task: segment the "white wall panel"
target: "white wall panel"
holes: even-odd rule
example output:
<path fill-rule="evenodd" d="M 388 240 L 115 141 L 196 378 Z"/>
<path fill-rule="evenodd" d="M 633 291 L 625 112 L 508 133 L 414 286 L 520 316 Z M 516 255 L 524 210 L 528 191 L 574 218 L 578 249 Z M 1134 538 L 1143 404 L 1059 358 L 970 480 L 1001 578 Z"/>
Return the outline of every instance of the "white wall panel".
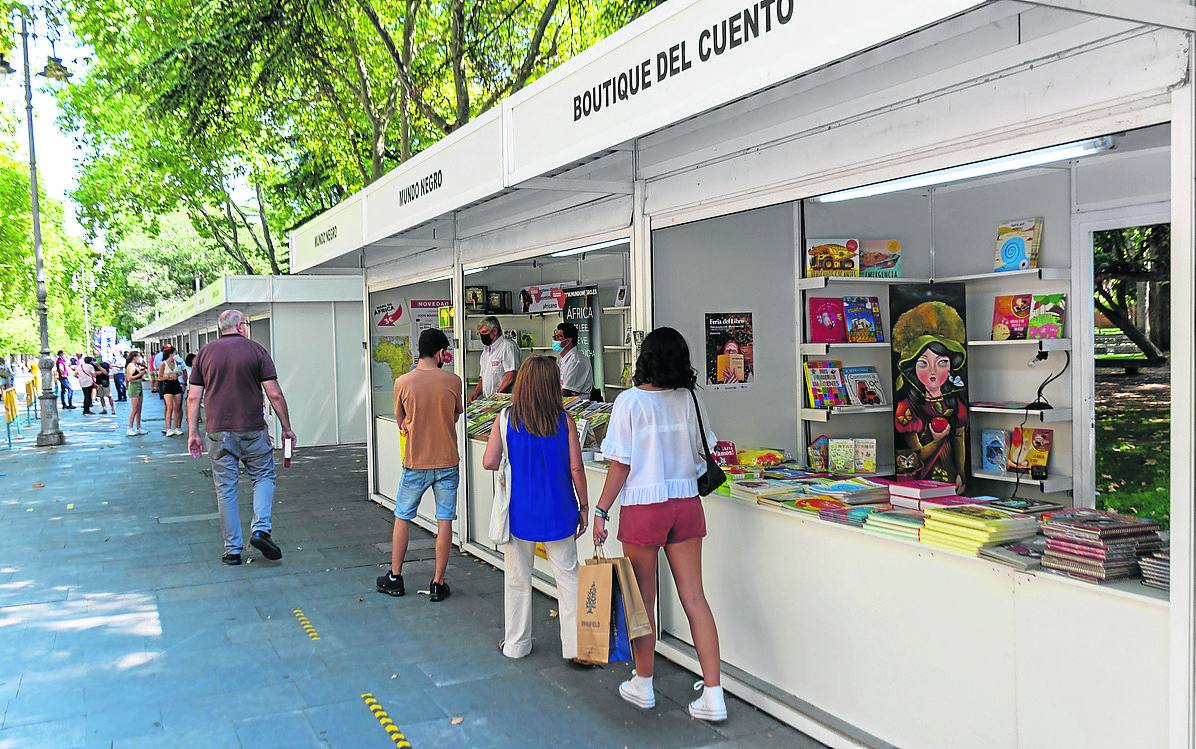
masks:
<path fill-rule="evenodd" d="M 278 369 L 279 383 L 287 398 L 293 429 L 301 446 L 336 444 L 337 419 L 334 374 L 328 354 L 335 351 L 333 304 L 276 303 L 271 321 L 274 347 L 271 353 Z"/>
<path fill-rule="evenodd" d="M 336 347 L 335 351 L 336 367 L 337 415 L 340 443 L 365 443 L 368 427 L 366 411 L 367 368 L 366 363 L 367 350 L 363 344 L 363 305 L 359 302 L 335 302 L 334 306 Z"/>

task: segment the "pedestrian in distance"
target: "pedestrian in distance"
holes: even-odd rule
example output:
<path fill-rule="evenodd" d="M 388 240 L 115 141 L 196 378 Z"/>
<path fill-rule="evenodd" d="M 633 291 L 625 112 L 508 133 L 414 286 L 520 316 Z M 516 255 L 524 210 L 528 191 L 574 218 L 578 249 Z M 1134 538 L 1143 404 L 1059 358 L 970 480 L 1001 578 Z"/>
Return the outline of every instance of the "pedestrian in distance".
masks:
<path fill-rule="evenodd" d="M 727 714 L 721 683 L 719 643 L 716 626 L 702 584 L 701 550 L 706 526 L 697 480 L 707 469 L 700 424 L 709 423 L 701 417 L 695 391 L 697 374 L 690 363 L 689 347 L 679 332 L 668 327 L 656 329 L 645 337 L 635 366 L 634 387 L 620 394 L 615 402 L 601 450 L 609 460 L 608 474 L 595 510 L 593 538 L 596 547 L 606 541 L 608 513 L 616 500 L 621 502 L 618 538 L 633 567 L 654 632 L 632 641 L 636 665 L 631 678 L 619 686 L 621 698 L 645 710 L 655 706 L 653 683 L 658 560 L 662 547 L 665 552 L 678 596 L 687 617 L 703 678 L 694 685 L 702 694 L 688 706 L 691 717 L 712 721 L 726 720 Z M 706 444 L 715 445 L 715 435 L 707 430 Z"/>
<path fill-rule="evenodd" d="M 60 405 L 62 409 L 73 409 L 73 389 L 71 385 L 71 366 L 64 354 L 64 350 L 58 350 L 55 366 L 55 370 L 59 385 Z"/>
<path fill-rule="evenodd" d="M 259 344 L 248 339 L 249 321 L 241 311 L 233 309 L 222 312 L 218 319 L 219 338 L 205 346 L 198 355 L 191 373 L 187 409 L 189 427 L 188 448 L 193 458 L 201 458 L 206 444 L 211 467 L 224 543 L 223 563 L 230 565 L 241 565 L 243 545 L 237 497 L 241 464 L 253 482 L 253 514 L 250 544 L 270 560 L 282 559 L 282 551 L 272 538 L 272 510 L 276 478 L 274 456 L 264 416 L 263 391 L 280 423 L 282 437 L 294 446 L 295 441 L 286 400 L 277 379 L 277 371 L 269 353 Z M 205 412 L 206 435 L 201 436 L 198 419 L 201 402 Z"/>
<path fill-rule="evenodd" d="M 78 376 L 79 386 L 83 395 L 83 415 L 94 415 L 92 408 L 94 396 L 95 375 L 94 360 L 90 355 L 82 358 L 78 366 Z"/>
<path fill-rule="evenodd" d="M 131 437 L 147 434 L 147 431 L 142 429 L 141 419 L 143 403 L 144 385 L 147 374 L 147 368 L 144 363 L 144 358 L 141 352 L 135 350 L 128 353 L 125 373 L 127 384 L 127 393 L 130 405 L 128 424 L 126 435 Z"/>
<path fill-rule="evenodd" d="M 485 469 L 499 469 L 505 448 L 510 469 L 509 541 L 504 547 L 504 638 L 499 644 L 500 651 L 509 658 L 525 658 L 532 650 L 532 562 L 537 542 L 543 543 L 556 580 L 562 657 L 577 663 L 577 631 L 578 562 L 576 540 L 586 531 L 589 511 L 586 478 L 576 426 L 573 417 L 564 411 L 559 369 L 553 357 L 533 356 L 524 361 L 516 377 L 511 405 L 494 422 L 483 459 Z"/>
<path fill-rule="evenodd" d="M 394 384 L 394 409 L 396 422 L 404 436 L 403 470 L 396 496 L 392 534 L 392 553 L 390 569 L 376 580 L 377 591 L 394 596 L 405 595 L 402 567 L 408 544 L 410 522 L 415 518 L 421 498 L 429 488 L 433 492 L 437 525 L 434 575 L 429 587 L 430 601 L 440 603 L 452 593 L 444 580 L 452 543 L 452 525 L 456 517 L 457 492 L 459 483 L 459 459 L 455 424 L 463 412 L 461 379 L 456 375 L 443 369 L 449 346 L 447 336 L 437 328 L 421 331 L 418 343 L 419 359 L 415 369 L 397 378 Z"/>
<path fill-rule="evenodd" d="M 111 365 L 101 359 L 97 359 L 94 364 L 95 370 L 95 397 L 101 408 L 100 414 L 108 414 L 110 406 L 112 415 L 116 416 L 116 409 L 111 393 Z"/>
<path fill-rule="evenodd" d="M 165 403 L 165 428 L 162 433 L 167 437 L 180 436 L 184 433 L 181 428 L 181 401 L 182 387 L 179 382 L 180 374 L 179 365 L 173 348 L 169 347 L 163 350 L 162 360 L 157 369 L 157 377 L 158 387 Z"/>
<path fill-rule="evenodd" d="M 127 352 L 121 352 L 117 354 L 112 365 L 112 381 L 115 388 L 116 396 L 116 400 L 124 403 L 127 399 L 127 393 L 125 381 L 125 371 L 127 364 Z"/>

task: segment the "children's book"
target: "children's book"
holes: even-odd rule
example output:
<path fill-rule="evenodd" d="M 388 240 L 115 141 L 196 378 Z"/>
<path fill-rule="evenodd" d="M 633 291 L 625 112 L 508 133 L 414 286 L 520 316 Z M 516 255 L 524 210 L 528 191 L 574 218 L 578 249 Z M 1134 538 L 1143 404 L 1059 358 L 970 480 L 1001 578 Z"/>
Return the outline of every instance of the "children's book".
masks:
<path fill-rule="evenodd" d="M 850 400 L 841 377 L 841 363 L 836 360 L 808 360 L 804 365 L 806 382 L 810 408 L 828 408 L 833 406 L 850 405 Z"/>
<path fill-rule="evenodd" d="M 745 358 L 743 354 L 721 354 L 716 357 L 716 362 L 718 381 L 723 383 L 732 381 L 732 374 L 735 382 L 744 382 L 746 374 L 745 363 Z"/>
<path fill-rule="evenodd" d="M 1028 338 L 1033 339 L 1056 339 L 1064 337 L 1064 323 L 1067 298 L 1066 294 L 1060 293 L 1047 295 L 1033 295 L 1032 307 L 1029 319 Z"/>
<path fill-rule="evenodd" d="M 890 239 L 888 240 L 862 240 L 859 244 L 859 253 L 860 275 L 864 277 L 883 278 L 896 278 L 901 277 L 901 244 L 899 240 Z"/>
<path fill-rule="evenodd" d="M 988 502 L 987 506 L 999 510 L 1027 514 L 1040 514 L 1046 512 L 1055 512 L 1065 509 L 1065 505 L 1058 503 L 1040 499 L 1000 498 L 994 498 Z"/>
<path fill-rule="evenodd" d="M 817 239 L 807 240 L 806 253 L 806 276 L 860 276 L 859 257 L 860 243 L 858 239 Z"/>
<path fill-rule="evenodd" d="M 874 473 L 877 469 L 877 442 L 875 438 L 857 438 L 853 440 L 854 444 L 854 471 L 858 473 Z"/>
<path fill-rule="evenodd" d="M 854 343 L 884 342 L 884 333 L 879 311 L 879 303 L 877 297 L 847 296 L 842 299 L 843 312 L 845 319 L 847 341 Z"/>
<path fill-rule="evenodd" d="M 809 313 L 809 330 L 808 341 L 814 343 L 834 343 L 847 342 L 847 331 L 844 312 L 844 301 L 840 298 L 810 297 L 808 301 Z"/>
<path fill-rule="evenodd" d="M 1007 459 L 1007 470 L 1024 473 L 1029 472 L 1036 466 L 1047 467 L 1053 439 L 1053 429 L 1044 428 L 1018 427 L 1012 431 L 1012 438 Z"/>
<path fill-rule="evenodd" d="M 886 405 L 885 392 L 878 372 L 875 366 L 859 366 L 857 367 L 845 367 L 841 371 L 847 393 L 852 404 L 864 406 Z"/>
<path fill-rule="evenodd" d="M 728 466 L 737 464 L 737 449 L 735 443 L 724 440 L 720 440 L 715 443 L 711 450 L 711 455 L 715 462 L 721 466 Z"/>
<path fill-rule="evenodd" d="M 813 439 L 808 448 L 808 466 L 811 471 L 827 471 L 829 463 L 829 438 L 824 435 L 819 435 Z"/>
<path fill-rule="evenodd" d="M 1032 310 L 1033 296 L 1029 294 L 997 295 L 994 300 L 994 305 L 991 340 L 1026 340 Z"/>
<path fill-rule="evenodd" d="M 853 473 L 855 469 L 855 441 L 849 438 L 845 439 L 833 438 L 829 440 L 828 451 L 829 470 L 833 473 Z"/>
<path fill-rule="evenodd" d="M 998 272 L 1025 270 L 1037 267 L 1043 227 L 1043 219 L 1038 217 L 1003 222 L 998 228 L 994 269 Z"/>
<path fill-rule="evenodd" d="M 988 472 L 1005 473 L 1007 464 L 1009 435 L 1006 431 L 999 429 L 984 429 L 981 434 L 981 448 L 982 470 Z"/>
<path fill-rule="evenodd" d="M 979 556 L 1025 571 L 1038 568 L 1045 549 L 1045 539 L 1041 537 L 1033 537 L 990 546 L 982 547 L 979 552 Z"/>
<path fill-rule="evenodd" d="M 896 481 L 889 483 L 889 489 L 890 495 L 895 497 L 902 496 L 923 499 L 954 495 L 956 491 L 954 484 L 926 479 L 920 480 Z"/>
<path fill-rule="evenodd" d="M 1031 515 L 1002 512 L 978 505 L 964 505 L 954 507 L 932 508 L 927 510 L 927 516 L 943 523 L 952 523 L 966 527 L 984 531 L 1002 531 L 1008 529 L 1026 527 L 1037 528 L 1037 519 Z"/>

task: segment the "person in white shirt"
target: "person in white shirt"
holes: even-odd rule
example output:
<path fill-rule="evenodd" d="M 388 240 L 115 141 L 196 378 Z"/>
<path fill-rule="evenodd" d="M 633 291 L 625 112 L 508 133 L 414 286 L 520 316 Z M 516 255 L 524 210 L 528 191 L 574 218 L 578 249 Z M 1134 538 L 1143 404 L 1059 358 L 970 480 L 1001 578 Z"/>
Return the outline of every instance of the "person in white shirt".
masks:
<path fill-rule="evenodd" d="M 726 720 L 727 712 L 720 678 L 720 650 L 716 626 L 702 584 L 701 550 L 706 526 L 697 480 L 707 469 L 700 423 L 704 423 L 695 391 L 696 377 L 686 342 L 676 329 L 658 328 L 645 337 L 635 366 L 634 387 L 617 396 L 601 449 L 609 460 L 607 478 L 594 512 L 593 541 L 600 547 L 608 536 L 606 525 L 614 501 L 621 501 L 618 538 L 633 567 L 653 630 L 659 553 L 663 547 L 688 621 L 703 677 L 694 687 L 703 693 L 688 706 L 691 717 L 712 721 Z M 653 685 L 655 634 L 633 639 L 635 671 L 619 688 L 621 698 L 645 710 L 656 706 Z M 708 430 L 704 436 L 707 445 L 715 444 L 716 436 Z"/>
<path fill-rule="evenodd" d="M 477 329 L 483 344 L 483 348 L 480 358 L 480 377 L 469 397 L 470 402 L 481 396 L 488 396 L 498 393 L 510 393 L 513 387 L 516 373 L 520 363 L 520 351 L 518 345 L 503 335 L 501 325 L 495 317 L 487 316 L 478 324 Z"/>
<path fill-rule="evenodd" d="M 594 387 L 592 363 L 577 347 L 578 329 L 573 323 L 564 322 L 557 326 L 554 332 L 552 347 L 560 356 L 558 364 L 563 395 L 568 396 L 577 395 L 589 398 Z"/>
<path fill-rule="evenodd" d="M 94 413 L 92 410 L 93 398 L 93 388 L 95 384 L 95 372 L 93 364 L 93 359 L 90 355 L 83 358 L 81 362 L 78 366 L 79 372 L 78 376 L 80 388 L 83 393 L 83 414 L 90 415 Z"/>

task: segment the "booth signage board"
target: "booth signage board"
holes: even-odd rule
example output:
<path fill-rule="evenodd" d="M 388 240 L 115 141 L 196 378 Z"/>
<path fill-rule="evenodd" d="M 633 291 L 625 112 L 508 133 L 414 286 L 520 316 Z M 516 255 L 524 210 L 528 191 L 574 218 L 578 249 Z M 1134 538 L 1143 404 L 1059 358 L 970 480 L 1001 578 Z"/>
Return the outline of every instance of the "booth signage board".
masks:
<path fill-rule="evenodd" d="M 679 2 L 675 0 L 594 46 L 589 52 L 562 66 L 506 101 L 508 149 L 507 185 L 516 184 L 827 64 L 981 5 L 975 0 L 922 0 L 914 4 L 871 0 L 843 0 L 839 2 L 799 3 L 795 0 L 759 0 L 753 4 L 728 0 Z"/>
<path fill-rule="evenodd" d="M 601 313 L 599 302 L 599 288 L 597 284 L 573 287 L 564 290 L 565 302 L 563 308 L 563 320 L 575 325 L 578 331 L 577 350 L 590 361 L 595 385 L 599 388 L 604 381 L 604 369 L 602 352 Z"/>
<path fill-rule="evenodd" d="M 503 190 L 502 112 L 496 107 L 389 173 L 364 191 L 366 222 L 364 245 L 391 236 Z"/>
<path fill-rule="evenodd" d="M 360 194 L 353 196 L 296 229 L 292 235 L 291 262 L 291 273 L 297 273 L 355 250 L 361 247 L 364 229 L 363 200 Z"/>
<path fill-rule="evenodd" d="M 419 338 L 424 330 L 433 329 L 441 329 L 440 318 L 441 310 L 447 308 L 451 309 L 452 299 L 411 299 L 409 303 L 413 336 L 412 341 L 413 353 L 418 354 L 418 346 Z M 448 351 L 446 349 L 445 364 L 450 366 L 453 362 L 452 340 L 450 336 Z"/>

